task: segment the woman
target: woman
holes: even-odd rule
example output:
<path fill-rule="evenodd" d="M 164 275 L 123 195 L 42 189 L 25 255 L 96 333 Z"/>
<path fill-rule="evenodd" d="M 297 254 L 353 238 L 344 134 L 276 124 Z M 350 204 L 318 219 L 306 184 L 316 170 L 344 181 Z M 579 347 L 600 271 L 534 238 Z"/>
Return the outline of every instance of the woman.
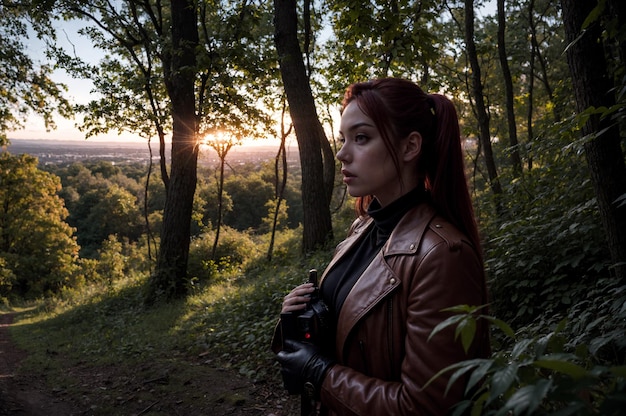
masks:
<path fill-rule="evenodd" d="M 450 374 L 439 377 L 425 387 L 432 377 L 447 366 L 466 359 L 489 356 L 488 328 L 479 324 L 474 342 L 466 354 L 459 340 L 455 340 L 453 328 L 441 331 L 429 339 L 432 330 L 451 315 L 443 309 L 459 305 L 486 305 L 487 296 L 479 238 L 464 172 L 458 120 L 453 104 L 442 95 L 424 93 L 416 84 L 402 79 L 388 78 L 350 85 L 344 97 L 340 131 L 342 146 L 337 155 L 348 192 L 356 198 L 356 208 L 359 215 L 322 276 L 319 293 L 329 312 L 331 324 L 327 334 L 331 347 L 286 339 L 275 348 L 285 378 L 312 387 L 324 414 L 351 415 L 444 415 L 464 397 L 464 382 L 457 382 L 446 392 Z M 310 283 L 297 287 L 284 298 L 282 313 L 297 312 L 304 309 L 314 289 Z M 277 332 L 274 345 L 279 344 L 281 335 Z"/>

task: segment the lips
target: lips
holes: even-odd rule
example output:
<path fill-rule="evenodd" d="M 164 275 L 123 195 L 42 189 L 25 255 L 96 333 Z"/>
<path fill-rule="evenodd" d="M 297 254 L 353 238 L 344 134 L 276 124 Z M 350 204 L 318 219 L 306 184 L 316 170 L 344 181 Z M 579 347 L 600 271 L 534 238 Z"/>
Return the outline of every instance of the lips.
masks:
<path fill-rule="evenodd" d="M 345 169 L 342 169 L 341 172 L 343 176 L 343 181 L 347 183 L 348 182 L 353 178 L 354 178 L 357 176 Z"/>

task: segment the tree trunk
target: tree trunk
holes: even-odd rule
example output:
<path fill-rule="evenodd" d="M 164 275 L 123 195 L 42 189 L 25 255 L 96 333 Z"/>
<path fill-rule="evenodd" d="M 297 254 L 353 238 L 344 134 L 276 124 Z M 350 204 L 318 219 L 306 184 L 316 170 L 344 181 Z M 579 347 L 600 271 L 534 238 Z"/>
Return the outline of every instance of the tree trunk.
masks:
<path fill-rule="evenodd" d="M 198 146 L 196 134 L 195 100 L 194 87 L 196 61 L 195 56 L 195 49 L 198 43 L 197 18 L 194 2 L 190 0 L 173 0 L 171 4 L 172 26 L 172 41 L 169 65 L 164 61 L 165 82 L 170 99 L 173 122 L 171 158 L 171 171 L 166 196 L 159 254 L 155 272 L 151 279 L 146 301 L 150 303 L 162 298 L 167 300 L 185 295 L 187 290 L 186 277 L 189 249 L 191 218 L 197 179 L 197 168 Z"/>
<path fill-rule="evenodd" d="M 480 140 L 483 146 L 486 165 L 492 191 L 497 198 L 502 193 L 502 189 L 499 180 L 490 139 L 490 122 L 485 103 L 481 78 L 481 74 L 476 47 L 474 40 L 474 4 L 473 0 L 465 0 L 465 32 L 466 52 L 470 62 L 471 72 L 471 94 L 474 99 L 476 114 L 478 120 L 480 132 Z"/>
<path fill-rule="evenodd" d="M 533 114 L 534 108 L 534 89 L 536 50 L 532 41 L 531 42 L 528 71 L 528 95 L 527 104 L 527 128 L 528 142 L 532 148 L 534 144 Z M 528 16 L 529 26 L 531 30 L 531 34 L 534 34 L 535 30 L 534 15 L 534 0 L 530 0 L 528 7 Z M 534 152 L 532 150 L 528 152 L 527 167 L 529 173 L 533 168 L 533 156 Z"/>
<path fill-rule="evenodd" d="M 610 118 L 603 118 L 599 115 L 592 115 L 583 127 L 583 135 L 591 138 L 584 145 L 585 155 L 590 169 L 599 209 L 614 267 L 612 268 L 617 278 L 626 278 L 626 206 L 619 207 L 615 202 L 617 198 L 626 193 L 626 167 L 622 150 L 619 128 Z M 580 113 L 591 107 L 612 107 L 616 102 L 611 90 L 614 86 L 608 70 L 607 62 L 602 45 L 603 30 L 598 21 L 594 22 L 581 33 L 583 23 L 597 3 L 593 1 L 561 0 L 563 19 L 568 42 L 567 57 L 576 98 L 577 110 Z"/>
<path fill-rule="evenodd" d="M 217 198 L 218 198 L 217 217 L 215 236 L 211 254 L 211 260 L 217 261 L 216 255 L 219 242 L 223 213 L 224 186 L 225 174 L 225 167 L 226 163 L 225 160 L 229 152 L 234 145 L 234 142 L 230 141 L 226 142 L 217 142 L 210 144 L 216 152 L 220 161 L 219 169 L 220 169 L 218 181 Z"/>
<path fill-rule="evenodd" d="M 281 74 L 298 143 L 302 174 L 303 226 L 303 251 L 308 252 L 328 242 L 333 237 L 328 195 L 324 183 L 324 169 L 320 142 L 326 139 L 323 128 L 318 118 L 298 39 L 296 5 L 295 0 L 274 0 L 275 26 L 275 42 L 279 58 Z"/>
<path fill-rule="evenodd" d="M 275 158 L 274 168 L 275 178 L 275 195 L 276 205 L 272 223 L 270 241 L 267 254 L 267 258 L 268 262 L 272 260 L 275 237 L 280 209 L 281 204 L 284 198 L 284 190 L 285 192 L 288 176 L 288 167 L 286 149 L 286 140 L 292 129 L 293 125 L 290 125 L 286 131 L 284 126 L 285 116 L 285 104 L 284 102 L 281 117 L 281 141 L 278 152 Z"/>
<path fill-rule="evenodd" d="M 546 60 L 543 55 L 540 46 L 537 35 L 537 26 L 538 22 L 535 22 L 534 16 L 535 10 L 535 1 L 531 0 L 529 4 L 529 26 L 530 34 L 531 52 L 533 55 L 533 73 L 535 57 L 538 64 L 538 72 L 540 72 L 540 76 L 538 77 L 545 89 L 550 101 L 555 104 L 553 106 L 553 115 L 557 123 L 561 121 L 562 117 L 561 113 L 562 111 L 561 106 L 556 105 L 553 88 L 550 83 L 550 77 L 548 73 Z M 544 15 L 547 11 L 545 10 L 538 10 L 539 15 Z M 552 7 L 549 3 L 543 6 L 546 7 Z"/>
<path fill-rule="evenodd" d="M 514 176 L 519 177 L 522 173 L 522 164 L 520 156 L 514 107 L 514 98 L 512 77 L 509 67 L 506 50 L 505 39 L 506 18 L 504 4 L 505 0 L 497 0 L 498 32 L 498 49 L 500 62 L 505 86 L 506 104 L 506 110 L 508 127 L 510 150 L 510 158 L 513 170 Z"/>

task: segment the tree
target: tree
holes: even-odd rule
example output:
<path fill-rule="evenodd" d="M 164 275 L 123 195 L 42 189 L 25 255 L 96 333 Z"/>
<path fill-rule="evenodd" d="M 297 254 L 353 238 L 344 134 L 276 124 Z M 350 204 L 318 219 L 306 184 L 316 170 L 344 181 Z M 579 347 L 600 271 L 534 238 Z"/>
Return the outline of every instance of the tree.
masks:
<path fill-rule="evenodd" d="M 320 178 L 324 178 L 324 171 L 321 144 L 322 140 L 327 140 L 322 126 L 318 118 L 314 100 L 298 40 L 296 4 L 295 0 L 274 0 L 275 26 L 275 41 L 278 54 L 282 79 L 289 106 L 290 113 L 297 139 L 302 170 L 303 228 L 303 251 L 308 252 L 327 243 L 332 237 L 332 227 L 329 204 L 329 194 Z"/>
<path fill-rule="evenodd" d="M 439 47 L 438 30 L 440 26 L 441 6 L 435 3 L 411 0 L 402 0 L 390 2 L 382 0 L 361 3 L 348 0 L 326 2 L 328 8 L 331 12 L 329 17 L 335 37 L 328 42 L 325 59 L 328 63 L 328 68 L 323 71 L 329 83 L 329 89 L 334 97 L 333 103 L 341 98 L 341 94 L 350 83 L 362 81 L 375 77 L 396 76 L 419 80 L 423 87 L 428 90 L 430 82 L 438 82 L 430 79 L 430 69 L 441 56 L 442 51 Z"/>
<path fill-rule="evenodd" d="M 615 109 L 616 105 L 615 96 L 613 91 L 615 87 L 603 47 L 603 31 L 600 16 L 607 17 L 605 5 L 612 2 L 580 2 L 572 0 L 561 0 L 563 19 L 568 40 L 567 57 L 576 98 L 577 112 L 585 117 L 586 121 L 582 128 L 585 155 L 590 169 L 602 221 L 605 231 L 616 277 L 622 280 L 626 275 L 626 205 L 616 203 L 626 192 L 626 167 L 621 144 L 620 125 L 604 114 L 605 109 Z M 617 26 L 623 35 L 625 22 L 623 13 Z M 624 61 L 615 67 L 623 67 Z"/>
<path fill-rule="evenodd" d="M 270 208 L 269 212 L 272 216 L 271 223 L 269 227 L 270 233 L 270 240 L 266 257 L 269 262 L 272 259 L 277 227 L 280 221 L 279 217 L 284 211 L 286 217 L 286 207 L 281 206 L 284 199 L 288 176 L 288 169 L 286 148 L 285 144 L 287 138 L 290 134 L 293 127 L 291 123 L 287 129 L 285 126 L 285 105 L 281 113 L 280 134 L 280 144 L 279 149 L 274 161 L 274 205 Z"/>
<path fill-rule="evenodd" d="M 186 273 L 189 251 L 190 231 L 193 202 L 197 180 L 197 165 L 198 147 L 195 105 L 196 49 L 198 41 L 197 12 L 193 0 L 171 2 L 171 50 L 165 52 L 163 63 L 164 79 L 171 105 L 172 129 L 171 173 L 166 195 L 160 245 L 156 269 L 151 280 L 147 297 L 148 302 L 153 302 L 162 297 L 169 299 L 185 295 L 187 290 Z"/>
<path fill-rule="evenodd" d="M 219 174 L 217 186 L 217 218 L 215 226 L 215 236 L 210 258 L 217 261 L 216 256 L 222 222 L 224 194 L 224 183 L 226 159 L 227 156 L 232 147 L 239 143 L 235 135 L 231 135 L 221 131 L 216 138 L 208 140 L 208 145 L 213 148 L 216 152 L 220 161 L 219 166 Z"/>
<path fill-rule="evenodd" d="M 46 127 L 50 129 L 55 127 L 53 116 L 57 113 L 68 118 L 72 113 L 71 105 L 63 95 L 66 89 L 64 85 L 54 82 L 50 77 L 54 68 L 50 65 L 37 63 L 28 55 L 25 41 L 34 34 L 41 36 L 49 30 L 48 21 L 45 15 L 38 15 L 36 11 L 18 2 L 3 2 L 0 6 L 0 60 L 0 113 L 0 145 L 5 145 L 7 141 L 7 131 L 21 128 L 27 116 L 33 112 L 43 117 Z M 29 34 L 28 27 L 34 29 Z"/>
<path fill-rule="evenodd" d="M 74 231 L 65 221 L 68 214 L 61 199 L 56 195 L 61 187 L 59 177 L 37 169 L 37 159 L 28 155 L 14 156 L 5 152 L 0 155 L 0 258 L 4 263 L 0 291 L 4 297 L 12 294 L 35 297 L 60 290 L 74 272 L 79 248 L 73 236 Z"/>
<path fill-rule="evenodd" d="M 520 156 L 517 134 L 517 128 L 515 116 L 513 84 L 511 73 L 508 62 L 508 55 L 506 49 L 505 33 L 506 29 L 505 8 L 505 0 L 497 0 L 498 39 L 498 49 L 501 68 L 505 86 L 506 98 L 506 109 L 510 150 L 511 163 L 515 176 L 520 176 L 522 172 L 522 164 Z"/>
<path fill-rule="evenodd" d="M 199 140 L 206 132 L 225 125 L 247 138 L 259 135 L 270 122 L 271 94 L 265 92 L 273 86 L 272 53 L 266 49 L 269 42 L 269 16 L 263 5 L 243 1 L 238 3 L 208 0 L 200 1 L 147 2 L 136 0 L 126 0 L 114 3 L 104 0 L 85 2 L 67 0 L 58 4 L 66 17 L 87 19 L 93 24 L 81 31 L 108 54 L 103 66 L 86 65 L 61 51 L 56 51 L 60 62 L 81 76 L 90 75 L 100 80 L 95 86 L 104 96 L 81 108 L 89 113 L 85 128 L 92 132 L 132 130 L 148 138 L 156 132 L 160 143 L 161 175 L 166 191 L 166 197 L 157 263 L 147 295 L 148 303 L 162 297 L 168 299 L 186 294 L 186 267 L 189 248 L 191 215 L 197 178 L 197 163 Z M 164 138 L 169 131 L 172 136 L 171 161 L 168 174 Z"/>
<path fill-rule="evenodd" d="M 465 0 L 465 12 L 464 31 L 467 57 L 469 61 L 471 69 L 470 77 L 471 81 L 470 93 L 473 99 L 473 103 L 480 132 L 479 139 L 485 158 L 485 163 L 487 168 L 491 190 L 496 197 L 502 193 L 502 188 L 498 176 L 496 164 L 491 143 L 490 120 L 483 92 L 483 82 L 481 78 L 481 71 L 474 36 L 475 15 L 474 10 L 474 0 Z"/>
<path fill-rule="evenodd" d="M 77 226 L 80 230 L 81 256 L 92 257 L 95 253 L 111 235 L 116 235 L 122 238 L 126 238 L 133 242 L 137 242 L 140 238 L 142 229 L 141 216 L 136 197 L 125 189 L 113 183 L 107 187 L 88 191 L 83 197 L 88 201 L 92 201 L 93 205 L 81 216 L 76 216 Z"/>
<path fill-rule="evenodd" d="M 255 172 L 246 175 L 238 174 L 230 176 L 225 184 L 225 188 L 233 203 L 233 209 L 225 218 L 225 223 L 230 226 L 240 231 L 249 230 L 257 230 L 262 224 L 263 218 L 267 216 L 267 210 L 265 205 L 268 200 L 273 200 L 273 188 L 272 183 L 261 176 L 259 172 Z"/>

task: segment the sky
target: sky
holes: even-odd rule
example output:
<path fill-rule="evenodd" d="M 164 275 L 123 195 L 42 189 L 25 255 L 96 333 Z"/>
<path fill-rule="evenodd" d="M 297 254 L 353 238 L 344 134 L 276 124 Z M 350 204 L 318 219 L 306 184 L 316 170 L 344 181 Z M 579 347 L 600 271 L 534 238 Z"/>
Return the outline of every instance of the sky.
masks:
<path fill-rule="evenodd" d="M 55 117 L 56 129 L 47 131 L 42 117 L 32 113 L 25 124 L 23 129 L 9 132 L 7 136 L 11 139 L 39 139 L 62 140 L 85 140 L 84 134 L 76 126 L 78 119 L 67 119 L 61 116 Z M 96 63 L 103 57 L 103 53 L 93 48 L 88 40 L 77 33 L 80 28 L 86 26 L 86 21 L 70 22 L 61 21 L 56 25 L 57 31 L 57 44 L 69 51 L 75 50 L 78 55 L 85 59 L 90 57 L 85 56 L 86 53 L 95 53 L 89 61 Z M 91 81 L 82 79 L 75 79 L 71 77 L 63 70 L 56 70 L 52 76 L 54 82 L 66 84 L 68 90 L 65 97 L 73 104 L 85 104 L 92 98 L 91 92 L 93 85 Z M 24 41 L 28 52 L 35 63 L 45 63 L 45 45 L 34 36 Z M 130 140 L 145 141 L 139 137 L 128 134 L 121 136 L 115 133 L 89 138 L 89 141 L 126 141 Z"/>
<path fill-rule="evenodd" d="M 78 119 L 69 120 L 59 116 L 55 118 L 56 128 L 47 132 L 42 118 L 33 113 L 28 119 L 23 129 L 8 132 L 9 139 L 38 139 L 61 140 L 85 140 L 84 134 L 76 126 Z M 96 63 L 104 56 L 102 52 L 93 48 L 88 40 L 77 33 L 78 30 L 86 25 L 86 21 L 76 21 L 68 22 L 62 21 L 57 25 L 58 33 L 58 45 L 62 46 L 69 51 L 73 50 L 84 59 L 91 58 L 87 60 Z M 73 79 L 63 71 L 59 70 L 52 75 L 53 80 L 65 84 L 68 88 L 67 97 L 73 104 L 84 104 L 93 98 L 91 81 L 80 79 Z M 108 134 L 90 137 L 88 141 L 145 141 L 145 139 L 130 133 L 124 133 L 120 136 L 116 131 Z M 44 45 L 33 36 L 29 41 L 25 41 L 29 53 L 35 62 L 41 62 L 45 61 Z M 496 5 L 494 0 L 488 0 L 482 11 L 485 14 L 491 14 L 495 12 Z M 244 145 L 252 145 L 275 144 L 271 140 L 263 141 L 245 142 Z M 92 57 L 83 56 L 86 53 L 92 53 Z"/>

